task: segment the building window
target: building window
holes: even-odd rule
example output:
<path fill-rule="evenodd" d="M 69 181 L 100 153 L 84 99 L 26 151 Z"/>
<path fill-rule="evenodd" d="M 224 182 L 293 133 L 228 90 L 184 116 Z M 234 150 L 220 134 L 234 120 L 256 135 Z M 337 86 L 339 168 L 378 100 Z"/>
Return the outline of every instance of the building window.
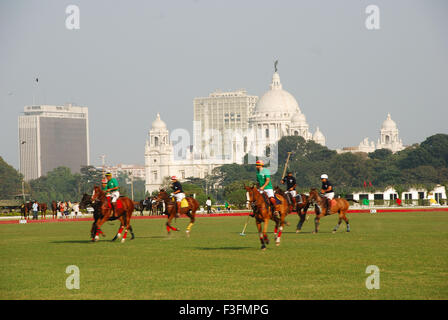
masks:
<path fill-rule="evenodd" d="M 159 142 L 159 138 L 158 137 L 154 137 L 154 144 L 157 148 Z"/>
<path fill-rule="evenodd" d="M 181 179 L 185 179 L 185 171 L 183 170 L 180 171 Z"/>
<path fill-rule="evenodd" d="M 271 150 L 269 146 L 267 146 L 266 149 L 266 157 L 270 157 Z"/>
<path fill-rule="evenodd" d="M 268 138 L 269 138 L 269 129 L 265 129 L 265 137 Z"/>
<path fill-rule="evenodd" d="M 153 171 L 152 173 L 153 177 L 153 180 L 156 181 L 158 180 L 158 176 L 157 171 Z"/>
<path fill-rule="evenodd" d="M 294 135 L 297 136 L 299 135 L 299 132 L 298 131 L 294 131 Z"/>

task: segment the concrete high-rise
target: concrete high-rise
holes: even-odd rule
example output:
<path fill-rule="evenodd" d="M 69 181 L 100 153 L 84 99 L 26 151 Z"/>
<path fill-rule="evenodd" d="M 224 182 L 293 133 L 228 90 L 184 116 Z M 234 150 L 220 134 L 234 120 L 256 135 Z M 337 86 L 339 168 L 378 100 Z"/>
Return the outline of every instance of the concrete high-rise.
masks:
<path fill-rule="evenodd" d="M 89 148 L 89 135 L 88 108 L 68 104 L 63 106 L 41 105 L 26 106 L 24 109 L 24 114 L 19 116 L 18 124 L 19 132 L 19 148 L 20 170 L 26 181 L 37 178 L 60 166 L 64 166 L 70 168 L 72 172 L 80 172 L 81 166 L 89 165 L 90 161 Z"/>

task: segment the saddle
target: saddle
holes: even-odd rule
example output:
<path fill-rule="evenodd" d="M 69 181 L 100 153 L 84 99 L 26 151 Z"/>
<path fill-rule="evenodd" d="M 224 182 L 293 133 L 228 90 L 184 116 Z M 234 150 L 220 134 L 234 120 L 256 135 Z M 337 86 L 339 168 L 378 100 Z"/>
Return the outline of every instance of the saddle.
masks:
<path fill-rule="evenodd" d="M 120 198 L 118 198 L 116 202 L 116 209 L 120 209 L 124 207 L 123 206 L 122 202 Z M 110 209 L 112 208 L 111 197 L 107 197 L 108 201 L 108 208 Z"/>

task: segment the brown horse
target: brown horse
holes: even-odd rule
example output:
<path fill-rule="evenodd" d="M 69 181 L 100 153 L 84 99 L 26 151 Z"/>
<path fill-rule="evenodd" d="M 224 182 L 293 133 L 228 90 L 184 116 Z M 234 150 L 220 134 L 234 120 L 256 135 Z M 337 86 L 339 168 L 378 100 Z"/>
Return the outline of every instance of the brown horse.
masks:
<path fill-rule="evenodd" d="M 57 217 L 57 202 L 53 200 L 51 204 L 52 216 L 53 219 L 56 219 Z"/>
<path fill-rule="evenodd" d="M 291 203 L 289 207 L 290 208 L 290 212 L 294 212 L 295 211 L 299 217 L 299 221 L 296 228 L 296 233 L 300 233 L 304 222 L 308 219 L 307 212 L 312 203 L 311 203 L 308 195 L 304 194 L 299 194 L 296 196 L 300 196 L 302 201 L 299 204 L 296 199 L 295 205 Z M 282 191 L 279 187 L 275 187 L 276 194 L 277 193 L 281 193 Z M 317 205 L 315 203 L 315 208 L 317 211 Z M 289 194 L 292 203 L 292 196 Z M 284 194 L 287 196 L 289 195 Z"/>
<path fill-rule="evenodd" d="M 166 191 L 162 189 L 159 192 L 155 200 L 158 203 L 162 201 L 164 202 L 166 210 L 168 216 L 168 220 L 166 223 L 166 229 L 169 235 L 171 230 L 176 231 L 180 231 L 178 228 L 172 227 L 170 223 L 176 216 L 177 210 L 177 206 L 176 201 L 171 198 Z M 185 214 L 190 218 L 190 222 L 186 229 L 187 236 L 189 236 L 192 227 L 195 221 L 195 214 L 199 207 L 199 202 L 192 197 L 185 197 L 188 203 L 188 207 L 181 207 L 179 214 Z"/>
<path fill-rule="evenodd" d="M 45 203 L 39 203 L 39 208 L 43 219 L 46 219 L 46 212 L 48 208 L 47 209 L 47 204 Z"/>
<path fill-rule="evenodd" d="M 276 194 L 277 197 L 282 203 L 275 205 L 274 211 L 278 211 L 280 213 L 280 217 L 276 217 L 272 211 L 270 203 L 260 192 L 255 186 L 250 187 L 248 186 L 244 186 L 247 192 L 247 198 L 253 209 L 255 219 L 259 235 L 262 250 L 266 250 L 266 244 L 269 244 L 269 240 L 267 236 L 267 231 L 269 220 L 273 220 L 275 224 L 274 234 L 277 247 L 280 245 L 281 237 L 285 222 L 286 215 L 288 214 L 290 209 L 285 195 L 281 193 Z M 261 224 L 264 223 L 262 231 Z"/>
<path fill-rule="evenodd" d="M 119 230 L 115 237 L 114 236 L 113 241 L 118 238 L 121 238 L 121 233 L 125 228 L 124 234 L 121 240 L 122 243 L 125 242 L 128 231 L 129 230 L 132 236 L 131 240 L 135 238 L 132 228 L 130 224 L 131 217 L 134 210 L 134 205 L 132 200 L 126 197 L 120 197 L 115 204 L 116 205 L 115 214 L 113 216 L 113 209 L 109 206 L 109 202 L 104 191 L 99 187 L 95 185 L 91 199 L 92 202 L 99 200 L 101 204 L 100 210 L 101 216 L 95 223 L 92 230 L 95 236 L 92 241 L 99 241 L 100 228 L 106 221 L 111 220 L 119 219 L 121 223 Z M 119 206 L 118 201 L 122 202 L 121 203 L 121 207 Z"/>
<path fill-rule="evenodd" d="M 346 199 L 342 198 L 338 198 L 332 199 L 327 207 L 327 198 L 320 196 L 317 190 L 313 188 L 310 191 L 310 195 L 308 199 L 319 206 L 319 210 L 316 210 L 315 225 L 315 231 L 312 233 L 317 233 L 319 228 L 320 220 L 323 216 L 325 216 L 337 213 L 339 214 L 338 224 L 334 227 L 333 232 L 334 233 L 337 231 L 343 219 L 345 222 L 347 227 L 346 231 L 350 233 L 350 228 L 349 221 L 346 215 L 349 207 L 349 203 Z"/>

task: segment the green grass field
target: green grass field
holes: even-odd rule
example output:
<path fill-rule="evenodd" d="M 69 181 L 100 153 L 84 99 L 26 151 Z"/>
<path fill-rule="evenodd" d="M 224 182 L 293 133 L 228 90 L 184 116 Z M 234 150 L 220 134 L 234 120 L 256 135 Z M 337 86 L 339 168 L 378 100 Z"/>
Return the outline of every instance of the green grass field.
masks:
<path fill-rule="evenodd" d="M 89 242 L 90 222 L 80 222 L 0 225 L 0 299 L 270 299 L 448 299 L 448 212 L 349 214 L 352 231 L 347 234 L 344 223 L 335 235 L 330 232 L 336 222 L 337 216 L 324 217 L 321 221 L 320 234 L 311 234 L 314 225 L 313 216 L 304 225 L 303 233 L 295 234 L 296 215 L 287 217 L 291 225 L 285 229 L 280 247 L 276 247 L 270 234 L 271 243 L 266 251 L 261 251 L 253 218 L 244 236 L 239 236 L 247 217 L 199 218 L 193 228 L 191 237 L 187 238 L 183 231 L 167 236 L 164 226 L 165 219 L 133 221 L 136 240 L 123 243 L 110 241 L 118 228 L 118 222 L 106 224 L 103 229 L 107 236 L 96 243 Z M 65 272 L 68 265 L 77 265 L 80 270 L 80 290 L 67 290 L 65 283 L 68 276 Z M 380 290 L 368 290 L 365 284 L 367 276 L 365 268 L 375 264 L 380 270 Z M 176 225 L 184 230 L 188 223 L 187 218 L 177 219 Z"/>

